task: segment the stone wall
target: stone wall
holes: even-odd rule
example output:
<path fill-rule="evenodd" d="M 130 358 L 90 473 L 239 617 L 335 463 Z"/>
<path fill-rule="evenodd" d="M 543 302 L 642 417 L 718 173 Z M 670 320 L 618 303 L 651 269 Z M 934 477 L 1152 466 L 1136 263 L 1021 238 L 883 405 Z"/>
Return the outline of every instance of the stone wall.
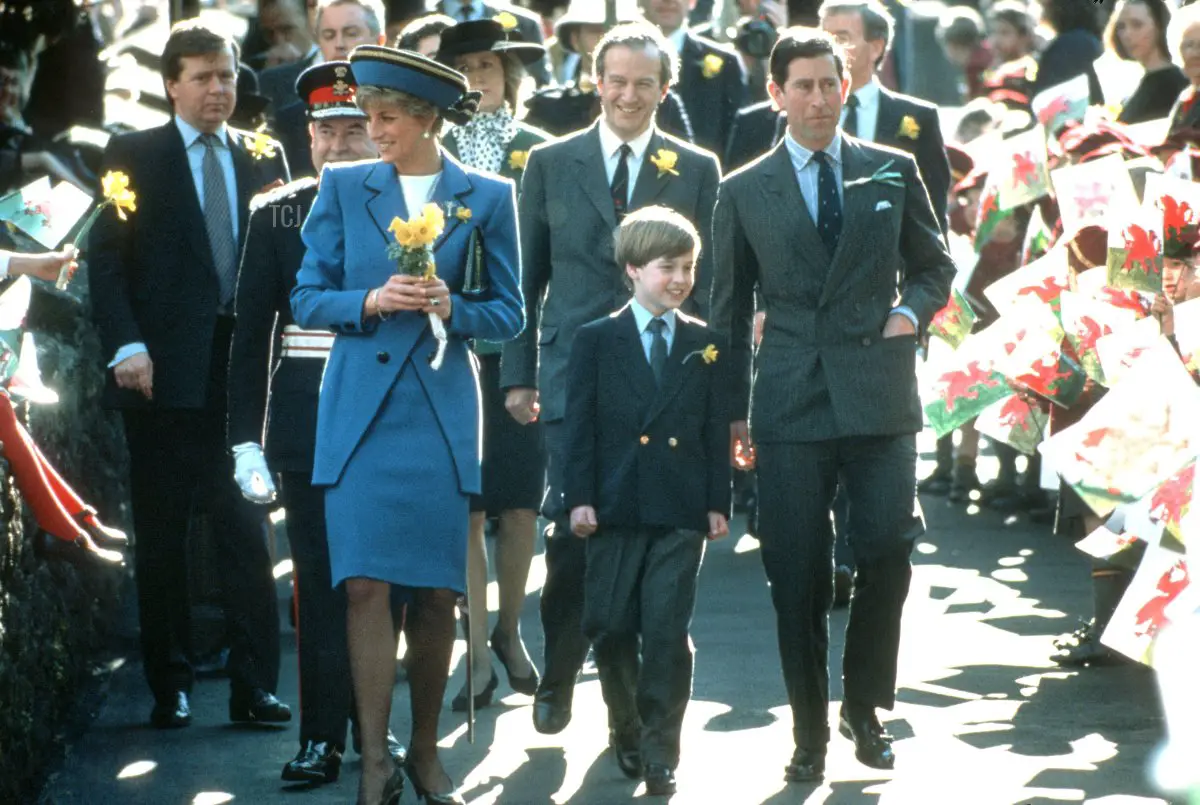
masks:
<path fill-rule="evenodd" d="M 0 753 L 0 802 L 17 803 L 32 797 L 49 765 L 58 757 L 67 726 L 80 717 L 76 710 L 80 692 L 91 689 L 117 619 L 121 591 L 128 583 L 128 571 L 84 571 L 58 560 L 39 559 L 32 546 L 38 527 L 24 512 L 7 463 L 0 464 Z M 61 395 L 58 405 L 17 406 L 38 444 L 64 478 L 114 526 L 128 528 L 126 483 L 127 459 L 118 419 L 99 405 L 103 380 L 99 343 L 85 310 L 86 277 L 78 273 L 67 296 L 37 282 L 26 324 L 35 337 L 44 383 Z"/>

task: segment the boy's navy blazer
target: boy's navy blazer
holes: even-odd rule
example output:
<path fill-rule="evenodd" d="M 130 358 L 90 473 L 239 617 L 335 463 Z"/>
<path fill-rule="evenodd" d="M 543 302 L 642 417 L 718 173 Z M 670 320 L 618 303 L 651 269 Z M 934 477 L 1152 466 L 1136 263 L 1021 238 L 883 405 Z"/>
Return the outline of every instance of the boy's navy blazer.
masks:
<path fill-rule="evenodd" d="M 443 154 L 442 173 L 431 200 L 448 211 L 444 232 L 433 246 L 438 275 L 451 290 L 452 314 L 446 325 L 449 341 L 442 366 L 435 371 L 428 361 L 436 346 L 426 313 L 400 311 L 387 320 L 362 318 L 368 290 L 384 285 L 397 268 L 386 249 L 394 239 L 387 229 L 393 217 L 410 218 L 404 198 L 395 168 L 378 160 L 325 166 L 317 196 L 301 232 L 307 250 L 290 300 L 297 324 L 306 329 L 331 329 L 336 335 L 323 378 L 313 469 L 313 485 L 337 485 L 344 469 L 411 356 L 414 377 L 407 375 L 399 381 L 421 383 L 454 459 L 461 493 L 480 492 L 479 381 L 467 342 L 472 337 L 503 342 L 519 334 L 524 323 L 513 182 L 474 171 Z M 478 229 L 485 244 L 485 270 L 489 281 L 486 293 L 469 299 L 461 293 L 472 229 Z M 455 211 L 470 210 L 460 218 Z"/>
<path fill-rule="evenodd" d="M 588 504 L 596 509 L 599 526 L 660 526 L 708 531 L 708 511 L 730 514 L 731 490 L 728 389 L 721 352 L 711 364 L 701 356 L 706 347 L 725 344 L 704 322 L 676 311 L 676 330 L 661 385 L 656 385 L 631 308 L 627 305 L 619 311 L 581 327 L 575 336 L 569 361 L 565 425 L 567 446 L 564 474 L 564 493 L 567 510 Z"/>

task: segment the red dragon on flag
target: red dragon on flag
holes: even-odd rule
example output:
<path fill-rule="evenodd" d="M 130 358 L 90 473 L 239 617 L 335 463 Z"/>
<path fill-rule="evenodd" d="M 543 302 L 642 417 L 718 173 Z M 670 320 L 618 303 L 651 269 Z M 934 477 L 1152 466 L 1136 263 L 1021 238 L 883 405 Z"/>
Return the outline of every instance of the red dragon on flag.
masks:
<path fill-rule="evenodd" d="M 1166 608 L 1189 586 L 1189 577 L 1186 559 L 1182 557 L 1159 578 L 1156 587 L 1157 594 L 1148 601 L 1138 610 L 1135 620 L 1135 635 L 1139 637 L 1154 637 L 1169 621 L 1166 615 Z"/>
<path fill-rule="evenodd" d="M 1196 464 L 1193 462 L 1162 484 L 1153 494 L 1151 501 L 1151 516 L 1175 530 L 1180 525 L 1184 514 L 1192 502 Z"/>
<path fill-rule="evenodd" d="M 1015 184 L 1028 187 L 1033 186 L 1038 174 L 1038 164 L 1031 152 L 1013 153 L 1013 177 Z"/>
<path fill-rule="evenodd" d="M 1131 224 L 1122 233 L 1126 253 L 1125 260 L 1121 267 L 1124 270 L 1140 269 L 1148 273 L 1158 273 L 1154 263 L 1161 251 L 1161 243 L 1156 232 L 1147 230 L 1139 224 Z"/>
<path fill-rule="evenodd" d="M 1069 113 L 1070 109 L 1070 105 L 1066 96 L 1057 96 L 1038 112 L 1037 118 L 1039 122 L 1048 127 L 1050 126 L 1051 122 L 1060 116 Z"/>
<path fill-rule="evenodd" d="M 937 379 L 938 395 L 944 400 L 947 413 L 953 412 L 956 401 L 978 399 L 982 390 L 998 386 L 1001 381 L 993 375 L 991 370 L 982 366 L 979 360 L 971 360 L 964 370 L 954 370 L 943 374 Z"/>

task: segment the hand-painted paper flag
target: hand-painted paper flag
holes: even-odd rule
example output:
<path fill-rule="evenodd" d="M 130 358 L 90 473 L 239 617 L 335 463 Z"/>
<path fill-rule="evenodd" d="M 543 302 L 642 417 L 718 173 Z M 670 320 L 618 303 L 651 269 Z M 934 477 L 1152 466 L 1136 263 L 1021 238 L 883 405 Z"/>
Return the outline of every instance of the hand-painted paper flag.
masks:
<path fill-rule="evenodd" d="M 1157 173 L 1147 173 L 1143 197 L 1144 205 L 1162 217 L 1163 253 L 1165 257 L 1190 257 L 1200 223 L 1200 185 Z"/>
<path fill-rule="evenodd" d="M 990 174 L 998 177 L 998 203 L 1001 210 L 1011 210 L 1049 194 L 1051 186 L 1048 168 L 1048 158 L 1044 129 L 1039 125 L 1028 131 L 1005 140 L 1006 156 L 996 161 Z"/>
<path fill-rule="evenodd" d="M 1046 255 L 1000 279 L 984 289 L 984 295 L 1002 315 L 1013 306 L 1027 300 L 1032 299 L 1045 303 L 1057 312 L 1060 293 L 1072 288 L 1072 275 L 1067 259 L 1066 248 L 1057 244 Z"/>
<path fill-rule="evenodd" d="M 964 296 L 956 289 L 952 289 L 949 301 L 933 318 L 929 327 L 929 333 L 942 339 L 953 348 L 957 349 L 972 329 L 978 317 Z"/>
<path fill-rule="evenodd" d="M 1153 519 L 1161 524 L 1181 543 L 1188 546 L 1193 528 L 1192 506 L 1195 490 L 1196 459 L 1194 459 L 1183 468 L 1174 474 L 1151 494 L 1150 514 Z"/>
<path fill-rule="evenodd" d="M 1050 87 L 1033 97 L 1031 107 L 1035 117 L 1047 133 L 1053 136 L 1061 129 L 1071 122 L 1084 122 L 1090 99 L 1088 76 L 1082 74 L 1070 80 Z"/>
<path fill-rule="evenodd" d="M 999 205 L 999 185 L 994 173 L 989 175 L 984 184 L 980 199 L 975 227 L 974 246 L 977 254 L 992 238 L 999 223 L 1013 214 L 1011 210 L 1002 210 Z"/>
<path fill-rule="evenodd" d="M 0 200 L 0 220 L 7 220 L 47 249 L 56 249 L 91 206 L 92 199 L 87 193 L 70 183 L 61 182 L 51 188 L 49 179 L 43 178 Z"/>
<path fill-rule="evenodd" d="M 1191 582 L 1187 557 L 1166 548 L 1161 543 L 1148 545 L 1146 552 L 1128 589 L 1118 605 L 1101 638 L 1103 644 L 1136 661 L 1150 666 L 1154 665 L 1154 642 L 1165 627 L 1175 620 L 1192 613 L 1200 603 L 1200 596 Z"/>
<path fill-rule="evenodd" d="M 1061 317 L 1066 337 L 1087 376 L 1099 383 L 1104 384 L 1104 376 L 1095 344 L 1100 338 L 1137 321 L 1137 315 L 1132 311 L 1119 308 L 1080 293 L 1064 291 L 1061 296 Z"/>
<path fill-rule="evenodd" d="M 1057 168 L 1050 174 L 1065 234 L 1069 236 L 1087 224 L 1106 225 L 1108 209 L 1133 210 L 1139 206 L 1138 197 L 1123 158 L 1118 153 L 1090 162 Z"/>
<path fill-rule="evenodd" d="M 1108 232 L 1108 285 L 1114 288 L 1159 293 L 1162 289 L 1162 278 L 1163 259 L 1161 229 L 1162 224 L 1161 217 L 1149 214 L 1144 209 L 1113 211 Z"/>
<path fill-rule="evenodd" d="M 1159 322 L 1154 318 L 1146 318 L 1108 335 L 1103 336 L 1096 342 L 1096 350 L 1105 380 L 1105 385 L 1110 387 L 1122 381 L 1133 366 L 1146 355 L 1159 353 L 1168 358 L 1176 358 L 1175 350 L 1162 334 Z"/>
<path fill-rule="evenodd" d="M 1098 515 L 1105 516 L 1119 503 L 1130 503 L 1144 497 L 1195 457 L 1200 449 L 1200 392 L 1175 356 L 1152 350 L 1139 358 L 1121 382 L 1113 386 L 1077 423 L 1050 437 L 1038 447 L 1064 479 Z"/>
<path fill-rule="evenodd" d="M 1021 265 L 1026 265 L 1045 255 L 1051 247 L 1053 234 L 1051 229 L 1045 222 L 1042 214 L 1040 205 L 1034 205 L 1023 243 Z"/>
<path fill-rule="evenodd" d="M 980 414 L 976 421 L 975 426 L 978 431 L 992 439 L 1006 444 L 1027 455 L 1035 455 L 1037 445 L 1043 440 L 1049 417 L 1041 407 L 1031 405 L 1018 395 L 1014 394 L 993 404 Z"/>
<path fill-rule="evenodd" d="M 939 360 L 926 362 L 921 371 L 921 397 L 926 419 L 939 438 L 973 419 L 991 404 L 1013 393 L 1001 374 L 993 368 L 999 353 L 1005 348 L 1003 342 L 989 329 L 968 336 L 957 350 L 943 354 Z"/>
<path fill-rule="evenodd" d="M 1138 535 L 1128 532 L 1117 533 L 1109 529 L 1107 525 L 1101 525 L 1090 534 L 1075 544 L 1076 548 L 1089 555 L 1098 559 L 1107 559 L 1137 544 L 1140 540 Z"/>

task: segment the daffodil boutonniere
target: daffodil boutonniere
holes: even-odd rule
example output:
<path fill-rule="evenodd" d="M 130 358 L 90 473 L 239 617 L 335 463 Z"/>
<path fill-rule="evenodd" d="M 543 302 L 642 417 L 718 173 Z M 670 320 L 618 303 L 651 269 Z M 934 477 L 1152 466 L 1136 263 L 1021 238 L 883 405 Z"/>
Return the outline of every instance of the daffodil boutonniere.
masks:
<path fill-rule="evenodd" d="M 650 161 L 658 170 L 658 177 L 660 178 L 669 173 L 676 176 L 680 175 L 675 169 L 678 158 L 678 154 L 668 149 L 659 149 L 656 153 L 650 156 Z"/>
<path fill-rule="evenodd" d="M 120 221 L 128 220 L 127 212 L 136 212 L 136 194 L 130 187 L 130 177 L 121 171 L 109 171 L 101 179 L 101 192 L 103 199 L 90 214 L 78 231 L 74 239 L 77 244 L 85 243 L 90 230 L 101 212 L 108 207 L 114 207 Z M 65 290 L 74 272 L 74 263 L 70 263 L 62 269 L 56 282 L 56 289 Z"/>
<path fill-rule="evenodd" d="M 429 280 L 436 278 L 436 266 L 432 246 L 445 228 L 445 215 L 437 204 L 430 203 L 425 205 L 421 212 L 406 221 L 397 216 L 393 218 L 388 228 L 396 241 L 387 246 L 387 257 L 396 262 L 397 273 Z M 439 369 L 443 360 L 447 337 L 443 321 L 437 313 L 429 312 L 428 317 L 432 331 L 437 341 L 437 348 L 430 362 L 433 369 Z"/>
<path fill-rule="evenodd" d="M 915 140 L 919 137 L 921 129 L 920 125 L 912 115 L 905 115 L 902 119 L 898 130 L 897 135 L 908 139 Z"/>
<path fill-rule="evenodd" d="M 692 357 L 699 356 L 705 364 L 712 364 L 716 362 L 720 353 L 715 344 L 709 344 L 701 350 L 693 351 L 684 357 L 683 362 L 685 365 Z"/>
<path fill-rule="evenodd" d="M 894 164 L 894 160 L 890 160 L 869 176 L 843 182 L 843 187 L 847 189 L 868 184 L 874 182 L 900 188 L 904 187 L 903 174 L 898 171 L 889 170 Z"/>
<path fill-rule="evenodd" d="M 505 11 L 493 16 L 493 21 L 498 22 L 506 33 L 517 28 L 519 22 L 515 15 L 509 12 Z"/>
<path fill-rule="evenodd" d="M 454 215 L 460 222 L 467 222 L 471 220 L 473 214 L 469 207 L 461 206 L 454 211 Z"/>
<path fill-rule="evenodd" d="M 702 74 L 706 79 L 711 79 L 719 75 L 724 65 L 724 59 L 718 55 L 710 53 L 704 57 L 701 64 Z"/>
<path fill-rule="evenodd" d="M 523 171 L 526 166 L 529 154 L 529 150 L 518 150 L 512 152 L 509 157 L 509 165 L 512 170 Z"/>
<path fill-rule="evenodd" d="M 272 159 L 276 156 L 276 149 L 274 144 L 263 128 L 246 135 L 243 141 L 244 146 L 251 156 L 256 160 L 261 160 L 265 158 Z"/>

